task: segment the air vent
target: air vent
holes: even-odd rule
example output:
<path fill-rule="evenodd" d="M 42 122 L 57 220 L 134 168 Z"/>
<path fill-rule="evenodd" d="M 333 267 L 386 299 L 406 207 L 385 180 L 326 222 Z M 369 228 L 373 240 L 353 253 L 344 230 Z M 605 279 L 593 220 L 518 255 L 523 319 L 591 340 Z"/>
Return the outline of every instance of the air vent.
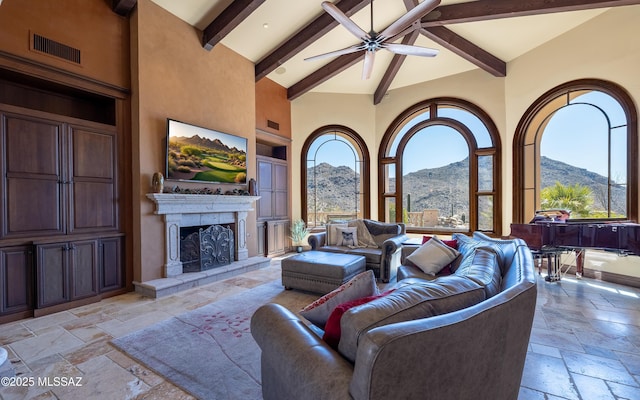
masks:
<path fill-rule="evenodd" d="M 279 123 L 269 120 L 267 120 L 267 126 L 270 128 L 277 130 L 279 130 Z"/>
<path fill-rule="evenodd" d="M 63 59 L 77 64 L 81 63 L 80 55 L 80 50 L 34 33 L 33 36 L 33 50 L 37 51 Z"/>

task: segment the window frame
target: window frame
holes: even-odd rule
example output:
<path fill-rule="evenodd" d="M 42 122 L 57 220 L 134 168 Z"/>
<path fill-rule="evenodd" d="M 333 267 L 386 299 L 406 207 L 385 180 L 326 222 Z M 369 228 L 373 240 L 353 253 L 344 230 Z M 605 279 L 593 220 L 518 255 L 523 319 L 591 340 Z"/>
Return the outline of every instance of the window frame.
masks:
<path fill-rule="evenodd" d="M 481 230 L 488 234 L 495 235 L 500 234 L 502 227 L 502 218 L 501 147 L 500 135 L 494 122 L 485 111 L 478 106 L 468 101 L 456 98 L 446 97 L 425 100 L 415 104 L 404 111 L 391 123 L 385 132 L 379 148 L 378 161 L 378 214 L 380 220 L 384 220 L 386 213 L 386 199 L 394 199 L 396 207 L 396 222 L 402 222 L 402 212 L 397 211 L 404 208 L 403 202 L 402 177 L 402 150 L 411 137 L 420 130 L 428 126 L 441 125 L 451 127 L 460 133 L 469 145 L 469 231 L 454 230 L 450 231 L 469 233 L 479 229 L 478 203 L 481 197 L 491 196 L 493 200 L 493 223 L 491 229 Z M 438 117 L 438 107 L 454 107 L 471 113 L 483 123 L 489 134 L 492 143 L 491 147 L 478 148 L 475 136 L 468 126 L 460 121 L 447 117 Z M 493 157 L 492 177 L 493 181 L 493 191 L 478 191 L 478 160 L 479 156 L 489 156 Z M 410 120 L 422 113 L 429 111 L 429 119 L 418 122 L 407 130 L 401 138 L 394 156 L 390 156 L 391 148 L 396 137 Z M 391 164 L 395 166 L 396 192 L 386 192 L 386 167 Z M 443 233 L 443 231 L 425 228 L 407 227 L 407 233 Z M 445 234 L 450 233 L 448 229 Z"/>
<path fill-rule="evenodd" d="M 627 119 L 627 220 L 638 221 L 638 127 L 637 112 L 632 98 L 624 88 L 610 81 L 595 79 L 581 79 L 564 83 L 549 90 L 536 99 L 523 114 L 516 128 L 513 143 L 513 165 L 514 169 L 513 180 L 513 223 L 527 223 L 535 212 L 539 199 L 535 199 L 533 207 L 527 204 L 527 191 L 533 190 L 534 194 L 540 190 L 540 144 L 541 136 L 535 140 L 532 158 L 528 161 L 526 155 L 529 132 L 538 121 L 546 120 L 551 115 L 568 104 L 557 100 L 564 97 L 571 100 L 571 92 L 590 91 L 597 91 L 605 93 L 615 99 L 623 110 Z M 527 171 L 534 171 L 535 177 L 528 176 Z M 533 182 L 533 187 L 526 186 L 528 180 Z M 617 220 L 614 218 L 608 219 L 598 219 L 598 221 Z"/>
<path fill-rule="evenodd" d="M 360 159 L 361 165 L 360 174 L 362 206 L 361 212 L 362 218 L 370 218 L 371 201 L 370 194 L 371 189 L 370 174 L 370 161 L 369 152 L 365 142 L 360 135 L 352 129 L 341 125 L 326 125 L 315 130 L 308 136 L 303 145 L 301 152 L 301 215 L 303 220 L 308 222 L 308 200 L 307 189 L 308 183 L 307 178 L 308 168 L 307 170 L 308 153 L 315 140 L 322 136 L 329 134 L 338 134 L 346 139 L 352 144 Z"/>

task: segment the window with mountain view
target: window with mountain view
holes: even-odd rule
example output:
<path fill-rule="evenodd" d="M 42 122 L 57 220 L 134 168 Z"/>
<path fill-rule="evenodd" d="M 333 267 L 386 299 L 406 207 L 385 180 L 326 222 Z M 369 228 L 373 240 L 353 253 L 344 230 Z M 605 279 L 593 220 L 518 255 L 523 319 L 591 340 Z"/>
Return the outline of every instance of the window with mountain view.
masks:
<path fill-rule="evenodd" d="M 568 83 L 548 92 L 532 105 L 523 118 L 516 135 L 516 148 L 521 151 L 515 156 L 520 162 L 520 173 L 516 175 L 518 191 L 514 211 L 514 217 L 519 216 L 522 222 L 527 222 L 537 209 L 567 209 L 571 211 L 571 218 L 602 219 L 637 219 L 637 199 L 637 183 L 637 157 L 633 155 L 637 146 L 637 130 L 634 124 L 629 124 L 630 116 L 635 121 L 635 109 L 631 100 L 623 89 L 609 82 L 593 80 L 582 80 Z"/>
<path fill-rule="evenodd" d="M 406 223 L 408 232 L 467 232 L 473 230 L 495 232 L 500 222 L 498 205 L 496 201 L 499 197 L 499 154 L 497 128 L 484 112 L 473 104 L 458 99 L 435 99 L 418 104 L 407 110 L 396 119 L 383 138 L 380 153 L 380 175 L 383 179 L 383 190 L 379 202 L 379 213 L 386 221 Z"/>
<path fill-rule="evenodd" d="M 333 221 L 338 221 L 369 217 L 369 170 L 368 151 L 364 142 L 355 132 L 346 127 L 332 126 L 323 128 L 313 133 L 306 141 L 303 148 L 303 163 L 302 167 L 303 187 L 302 210 L 303 218 L 310 227 L 320 226 Z"/>

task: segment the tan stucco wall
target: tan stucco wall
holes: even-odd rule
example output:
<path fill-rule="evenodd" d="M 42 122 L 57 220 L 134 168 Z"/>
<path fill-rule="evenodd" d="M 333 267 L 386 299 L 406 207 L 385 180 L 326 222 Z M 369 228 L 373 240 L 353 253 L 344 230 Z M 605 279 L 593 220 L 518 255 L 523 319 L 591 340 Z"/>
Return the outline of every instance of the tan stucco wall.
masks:
<path fill-rule="evenodd" d="M 153 214 L 154 206 L 145 196 L 150 190 L 151 175 L 157 171 L 164 171 L 165 155 L 166 119 L 170 118 L 248 138 L 248 178 L 255 177 L 255 100 L 254 66 L 251 62 L 222 45 L 216 45 L 212 51 L 206 51 L 201 44 L 201 33 L 149 0 L 139 0 L 132 18 L 132 52 L 135 56 L 132 69 L 135 73 L 133 96 L 133 130 L 138 139 L 134 144 L 134 165 L 139 164 L 139 170 L 134 170 L 133 200 L 134 218 L 140 220 L 139 226 L 134 229 L 134 248 L 139 249 L 139 254 L 134 253 L 134 281 L 145 281 L 162 277 L 162 269 L 164 262 L 164 227 L 162 217 Z M 251 240 L 256 232 L 255 213 L 251 212 L 247 220 L 248 244 L 249 256 L 257 254 L 256 240 Z M 223 191 L 231 189 L 231 185 L 200 184 L 166 181 L 164 186 L 197 187 L 221 187 Z"/>
<path fill-rule="evenodd" d="M 110 2 L 104 1 L 70 0 L 5 0 L 0 8 L 0 50 L 13 55 L 89 78 L 124 89 L 129 89 L 129 55 L 127 50 L 129 38 L 129 25 L 127 19 L 116 14 L 110 8 Z M 80 50 L 80 65 L 52 56 L 31 50 L 30 43 L 33 34 L 37 34 L 71 47 Z"/>
<path fill-rule="evenodd" d="M 512 142 L 515 129 L 526 108 L 546 91 L 564 82 L 585 78 L 599 78 L 615 82 L 627 89 L 638 105 L 640 98 L 640 74 L 636 73 L 640 61 L 640 41 L 636 40 L 640 32 L 640 7 L 620 7 L 612 9 L 559 37 L 508 63 L 506 78 L 497 78 L 478 70 L 391 91 L 378 106 L 373 108 L 371 96 L 347 96 L 335 94 L 306 94 L 292 102 L 292 122 L 294 154 L 299 151 L 307 136 L 321 125 L 329 123 L 340 123 L 350 127 L 360 134 L 367 143 L 373 160 L 377 160 L 378 149 L 382 136 L 393 119 L 410 106 L 420 101 L 441 96 L 456 97 L 470 101 L 484 109 L 494 121 L 500 133 L 502 149 L 503 234 L 508 234 L 512 213 L 512 172 L 513 161 Z M 640 257 L 617 258 L 612 272 L 624 273 L 640 277 L 640 270 L 629 265 L 636 264 Z M 371 171 L 372 183 L 372 217 L 377 218 L 377 164 L 373 162 Z M 293 157 L 293 193 L 297 193 L 300 183 L 300 172 L 299 157 Z M 300 217 L 300 204 L 294 204 L 294 218 Z M 591 267 L 590 260 L 587 256 L 587 267 Z"/>

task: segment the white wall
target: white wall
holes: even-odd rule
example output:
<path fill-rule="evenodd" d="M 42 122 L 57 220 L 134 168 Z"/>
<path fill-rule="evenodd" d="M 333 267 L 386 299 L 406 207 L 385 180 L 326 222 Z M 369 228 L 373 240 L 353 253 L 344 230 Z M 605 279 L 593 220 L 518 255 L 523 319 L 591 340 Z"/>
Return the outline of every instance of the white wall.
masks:
<path fill-rule="evenodd" d="M 372 164 L 371 176 L 372 188 L 371 210 L 373 218 L 377 218 L 377 164 L 378 146 L 389 124 L 403 111 L 412 105 L 423 100 L 444 96 L 461 98 L 472 102 L 485 110 L 493 120 L 500 132 L 502 151 L 503 234 L 508 235 L 512 214 L 512 180 L 513 162 L 512 145 L 514 132 L 523 113 L 537 98 L 550 89 L 560 84 L 577 79 L 595 78 L 613 81 L 626 89 L 635 100 L 636 107 L 640 98 L 640 23 L 640 7 L 630 6 L 614 8 L 547 43 L 508 63 L 506 78 L 497 78 L 483 71 L 477 70 L 421 84 L 394 90 L 377 106 L 372 106 L 372 96 L 308 93 L 292 102 L 293 160 L 293 193 L 300 193 L 300 151 L 306 137 L 318 127 L 328 124 L 340 124 L 350 127 L 362 136 L 369 147 Z M 615 261 L 625 273 L 640 277 L 639 268 L 629 268 L 627 264 L 637 263 L 639 257 L 626 257 Z M 294 196 L 293 218 L 300 216 L 299 196 Z M 591 267 L 587 255 L 587 267 Z"/>

